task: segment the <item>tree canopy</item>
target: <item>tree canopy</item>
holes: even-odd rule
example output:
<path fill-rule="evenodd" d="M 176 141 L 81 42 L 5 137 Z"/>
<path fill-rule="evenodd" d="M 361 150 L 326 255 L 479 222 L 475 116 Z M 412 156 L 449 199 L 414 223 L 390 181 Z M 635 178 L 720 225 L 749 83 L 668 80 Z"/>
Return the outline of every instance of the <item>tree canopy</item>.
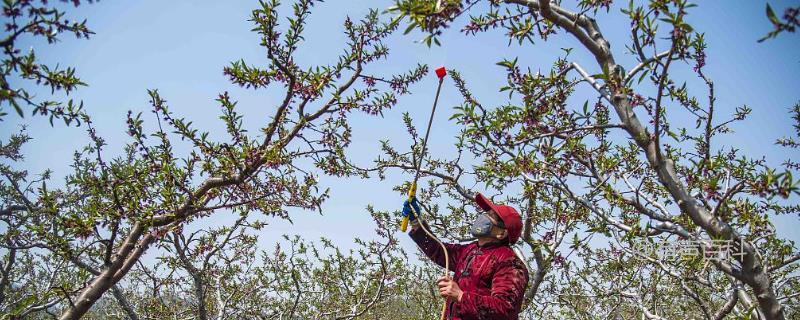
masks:
<path fill-rule="evenodd" d="M 26 54 L 19 43 L 29 37 L 55 43 L 67 33 L 80 39 L 92 36 L 91 19 L 78 22 L 67 18 L 69 9 L 83 2 L 8 0 L 2 5 L 5 28 L 0 86 L 0 120 L 16 116 L 48 119 L 51 131 L 84 130 L 90 144 L 74 148 L 66 177 L 26 171 L 24 146 L 37 143 L 25 128 L 4 131 L 0 137 L 0 309 L 3 318 L 187 318 L 210 319 L 241 318 L 405 319 L 436 318 L 440 302 L 432 283 L 440 270 L 400 245 L 399 212 L 374 202 L 362 214 L 371 216 L 374 238 L 354 238 L 354 249 L 345 249 L 326 237 L 315 239 L 289 234 L 266 248 L 259 240 L 274 221 L 292 220 L 292 209 L 324 212 L 330 193 L 323 181 L 327 176 L 358 183 L 363 179 L 383 179 L 392 174 L 413 175 L 423 145 L 412 113 L 403 113 L 406 141 L 388 141 L 379 129 L 385 113 L 396 112 L 400 99 L 413 93 L 430 74 L 423 61 L 399 74 L 374 73 L 376 65 L 394 63 L 396 46 L 442 46 L 445 34 L 460 32 L 478 46 L 477 34 L 498 37 L 525 50 L 547 47 L 560 37 L 575 40 L 552 61 L 530 65 L 512 56 L 489 61 L 506 75 L 492 97 L 475 94 L 474 80 L 456 68 L 449 71 L 448 86 L 460 95 L 445 125 L 457 128 L 453 152 L 429 154 L 422 160 L 419 198 L 432 231 L 450 242 L 468 238 L 468 224 L 475 216 L 474 192 L 482 192 L 519 209 L 525 225 L 518 250 L 531 273 L 522 318 L 617 319 L 794 319 L 799 313 L 798 247 L 774 223 L 776 217 L 798 217 L 800 106 L 777 106 L 795 121 L 792 134 L 770 142 L 786 150 L 784 158 L 750 153 L 733 143 L 754 109 L 747 106 L 720 106 L 714 80 L 707 72 L 707 35 L 690 23 L 693 12 L 703 7 L 684 0 L 655 0 L 642 2 L 515 0 L 399 0 L 359 17 L 349 16 L 330 32 L 342 32 L 346 40 L 341 51 L 319 52 L 330 64 L 307 64 L 297 58 L 322 0 L 259 1 L 248 18 L 263 54 L 259 62 L 232 56 L 221 72 L 234 85 L 273 97 L 256 131 L 247 130 L 238 97 L 222 90 L 216 98 L 221 129 L 217 131 L 195 124 L 191 115 L 177 113 L 157 89 L 148 90 L 148 110 L 128 110 L 122 152 L 111 150 L 93 121 L 92 107 L 68 96 L 87 84 L 79 79 L 80 70 L 40 61 L 32 48 Z M 368 117 L 381 152 L 365 163 L 352 151 L 354 120 Z M 789 7 L 780 19 L 767 4 L 767 21 L 774 29 L 751 44 L 756 47 L 780 37 L 794 37 L 798 9 Z M 612 44 L 598 16 L 606 14 L 630 26 L 628 42 Z M 196 224 L 227 214 L 234 216 L 233 222 Z M 400 183 L 393 187 L 401 200 L 409 183 Z M 53 99 L 31 93 L 41 88 L 49 89 Z M 746 130 L 777 130 L 759 125 Z"/>

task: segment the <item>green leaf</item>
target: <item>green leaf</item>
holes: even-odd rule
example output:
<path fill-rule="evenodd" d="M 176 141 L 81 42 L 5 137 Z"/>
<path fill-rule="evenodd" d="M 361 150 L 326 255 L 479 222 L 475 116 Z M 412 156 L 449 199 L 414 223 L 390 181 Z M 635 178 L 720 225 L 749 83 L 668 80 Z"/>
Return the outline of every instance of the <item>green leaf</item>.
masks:
<path fill-rule="evenodd" d="M 671 137 L 678 142 L 680 142 L 680 139 L 678 135 L 674 132 L 670 130 L 666 133 Z"/>
<path fill-rule="evenodd" d="M 505 59 L 502 61 L 496 63 L 496 65 L 501 66 L 502 66 L 508 69 L 512 69 L 516 66 L 518 58 L 513 59 L 515 60 L 511 60 Z"/>
<path fill-rule="evenodd" d="M 411 22 L 407 28 L 405 30 L 403 34 L 405 35 L 409 33 L 415 29 L 418 25 L 417 22 Z"/>
<path fill-rule="evenodd" d="M 766 12 L 767 16 L 772 23 L 777 26 L 779 26 L 781 23 L 777 17 L 775 13 L 769 4 L 770 3 L 767 3 L 766 8 Z"/>
<path fill-rule="evenodd" d="M 641 83 L 643 80 L 647 75 L 649 71 L 650 70 L 644 70 L 640 76 L 638 80 L 638 83 L 636 84 L 641 84 Z"/>
<path fill-rule="evenodd" d="M 10 104 L 14 107 L 15 110 L 21 118 L 24 118 L 23 110 L 22 109 L 16 101 L 15 99 L 9 99 Z"/>

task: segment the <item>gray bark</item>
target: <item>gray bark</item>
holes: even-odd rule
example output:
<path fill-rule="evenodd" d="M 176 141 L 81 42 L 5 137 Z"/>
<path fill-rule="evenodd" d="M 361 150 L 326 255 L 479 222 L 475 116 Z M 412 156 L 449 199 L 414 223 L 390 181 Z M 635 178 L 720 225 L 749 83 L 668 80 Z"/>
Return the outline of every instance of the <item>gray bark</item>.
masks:
<path fill-rule="evenodd" d="M 118 251 L 112 264 L 104 268 L 81 293 L 75 301 L 73 306 L 65 311 L 59 318 L 60 320 L 77 319 L 82 317 L 100 297 L 122 278 L 130 269 L 151 244 L 154 238 L 150 233 L 146 235 L 142 238 L 145 228 L 142 223 L 135 224 L 130 233 Z"/>
<path fill-rule="evenodd" d="M 127 299 L 122 291 L 118 286 L 114 285 L 112 288 L 112 293 L 116 299 L 120 306 L 126 314 L 130 320 L 139 320 L 139 318 L 135 311 Z"/>

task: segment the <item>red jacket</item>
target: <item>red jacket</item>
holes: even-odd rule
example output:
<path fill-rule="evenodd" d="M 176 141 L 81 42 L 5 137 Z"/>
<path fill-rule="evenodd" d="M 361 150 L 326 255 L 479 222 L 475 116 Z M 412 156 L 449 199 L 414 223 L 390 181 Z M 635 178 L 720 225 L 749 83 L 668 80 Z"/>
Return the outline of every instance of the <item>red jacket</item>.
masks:
<path fill-rule="evenodd" d="M 450 258 L 450 271 L 455 272 L 454 279 L 464 293 L 460 302 L 453 301 L 449 302 L 446 313 L 448 319 L 458 320 L 485 319 L 518 319 L 525 291 L 529 278 L 528 271 L 524 264 L 507 244 L 489 244 L 482 246 L 478 246 L 477 241 L 469 244 L 445 244 Z M 411 237 L 428 257 L 440 266 L 444 267 L 444 254 L 442 248 L 420 228 L 410 231 Z"/>

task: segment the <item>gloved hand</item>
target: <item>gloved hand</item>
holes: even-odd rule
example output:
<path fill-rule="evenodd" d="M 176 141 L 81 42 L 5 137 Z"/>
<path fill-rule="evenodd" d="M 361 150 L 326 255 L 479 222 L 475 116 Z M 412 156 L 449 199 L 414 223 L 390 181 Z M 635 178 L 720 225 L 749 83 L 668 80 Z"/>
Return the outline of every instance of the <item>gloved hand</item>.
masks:
<path fill-rule="evenodd" d="M 414 213 L 418 213 L 421 212 L 420 207 L 418 201 L 416 197 L 412 197 L 410 201 L 406 200 L 403 205 L 402 214 L 403 217 L 409 217 L 410 222 L 414 222 L 416 219 L 416 214 Z M 412 212 L 412 208 L 413 206 L 413 210 Z"/>

